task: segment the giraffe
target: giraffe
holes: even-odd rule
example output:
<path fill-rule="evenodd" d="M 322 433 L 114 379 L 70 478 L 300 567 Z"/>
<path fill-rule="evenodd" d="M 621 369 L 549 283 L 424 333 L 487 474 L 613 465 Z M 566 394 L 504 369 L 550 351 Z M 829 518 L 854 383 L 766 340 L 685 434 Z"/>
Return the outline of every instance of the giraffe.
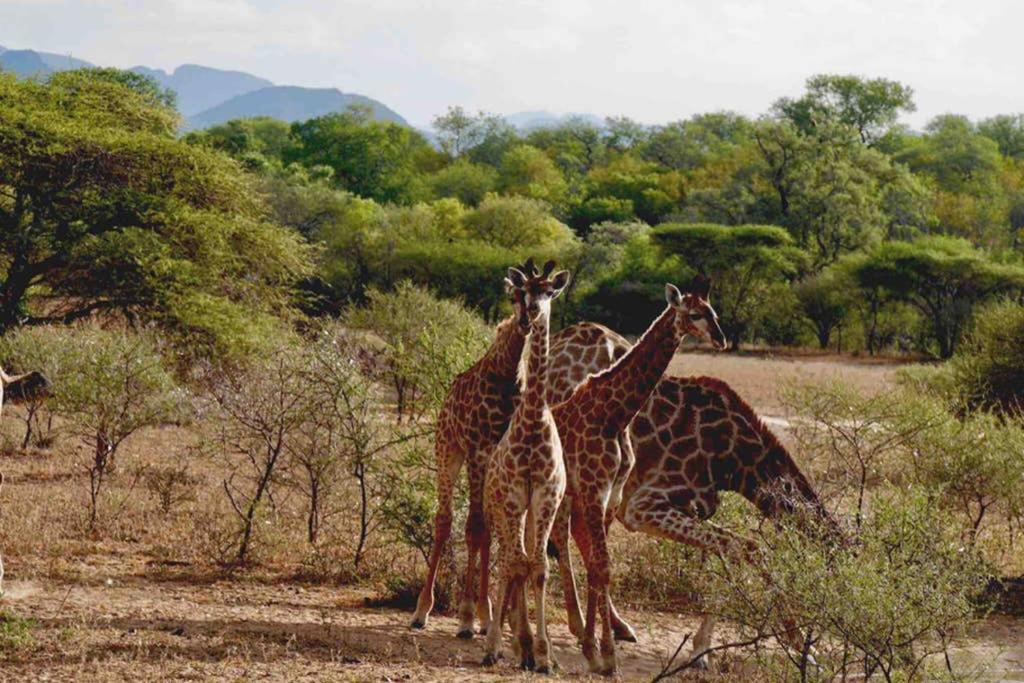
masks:
<path fill-rule="evenodd" d="M 0 367 L 0 415 L 3 409 L 5 394 L 9 402 L 15 404 L 41 397 L 48 395 L 52 388 L 52 382 L 41 372 L 35 371 L 12 376 L 8 374 Z"/>
<path fill-rule="evenodd" d="M 667 377 L 663 378 L 630 427 L 637 462 L 627 482 L 616 517 L 629 529 L 749 560 L 757 551 L 755 544 L 708 521 L 719 505 L 719 492 L 732 490 L 749 499 L 768 519 L 796 512 L 807 530 L 843 542 L 844 536 L 838 524 L 820 502 L 812 486 L 781 443 L 740 396 L 726 382 L 708 377 Z M 691 656 L 699 655 L 709 647 L 715 622 L 714 617 L 706 613 L 694 639 Z M 700 665 L 707 667 L 706 657 L 701 658 Z"/>
<path fill-rule="evenodd" d="M 469 509 L 465 529 L 468 557 L 459 611 L 460 621 L 457 637 L 472 638 L 474 634 L 474 617 L 480 620 L 481 630 L 485 632 L 491 620 L 491 606 L 487 590 L 490 567 L 490 535 L 483 516 L 483 487 L 487 456 L 505 433 L 518 395 L 516 376 L 529 323 L 521 291 L 507 287 L 514 313 L 498 325 L 494 341 L 484 356 L 468 369 L 455 378 L 439 414 L 435 448 L 437 471 L 438 508 L 434 520 L 434 536 L 426 577 L 410 627 L 424 628 L 434 604 L 434 587 L 440 558 L 451 531 L 454 487 L 462 466 L 466 464 L 469 493 Z M 520 270 L 528 275 L 534 287 L 545 281 L 554 266 L 553 260 L 547 263 L 541 276 L 530 258 Z M 479 591 L 476 586 L 479 571 Z"/>
<path fill-rule="evenodd" d="M 551 656 L 545 609 L 546 582 L 548 570 L 546 548 L 552 525 L 566 490 L 566 474 L 559 435 L 546 399 L 549 339 L 550 304 L 568 284 L 568 271 L 557 272 L 551 280 L 530 278 L 518 269 L 509 268 L 510 287 L 521 293 L 529 321 L 528 348 L 520 367 L 521 395 L 506 432 L 488 459 L 485 477 L 485 512 L 487 525 L 499 539 L 497 617 L 488 630 L 484 665 L 494 665 L 500 656 L 505 610 L 513 604 L 522 667 L 549 674 L 555 664 Z M 532 587 L 536 609 L 536 643 L 532 638 L 528 622 L 526 587 Z"/>
<path fill-rule="evenodd" d="M 684 336 L 688 334 L 711 340 L 719 349 L 727 344 L 708 299 L 710 281 L 698 274 L 683 295 L 674 285 L 666 285 L 667 307 L 632 348 L 605 371 L 589 377 L 575 389 L 569 399 L 555 406 L 552 410 L 562 443 L 568 477 L 568 494 L 559 511 L 552 537 L 561 557 L 567 557 L 567 533 L 570 527 L 586 565 L 588 589 L 586 619 L 581 647 L 591 671 L 609 675 L 617 671 L 609 592 L 611 571 L 606 534 L 623 489 L 615 486 L 622 470 L 630 468 L 633 456 L 628 438 L 623 438 L 629 423 L 651 395 Z M 598 610 L 602 623 L 599 659 L 595 634 Z"/>

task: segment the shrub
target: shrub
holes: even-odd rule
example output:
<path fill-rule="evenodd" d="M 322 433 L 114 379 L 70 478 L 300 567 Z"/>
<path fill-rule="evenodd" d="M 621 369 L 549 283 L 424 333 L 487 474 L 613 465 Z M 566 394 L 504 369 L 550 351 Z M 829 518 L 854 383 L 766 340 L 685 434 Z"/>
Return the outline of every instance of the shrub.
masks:
<path fill-rule="evenodd" d="M 950 365 L 955 382 L 960 388 L 964 403 L 971 408 L 993 409 L 1024 414 L 1024 305 L 1010 300 L 1005 300 L 984 308 L 976 317 L 972 331 Z"/>
<path fill-rule="evenodd" d="M 783 400 L 794 416 L 792 433 L 800 452 L 813 458 L 812 463 L 820 473 L 817 479 L 822 486 L 831 489 L 842 498 L 853 496 L 852 504 L 858 527 L 863 520 L 869 487 L 883 483 L 888 475 L 897 474 L 910 466 L 901 458 L 915 437 L 945 420 L 946 415 L 941 405 L 933 401 L 917 400 L 900 392 L 882 392 L 872 395 L 865 395 L 838 381 L 791 385 L 783 391 Z"/>
<path fill-rule="evenodd" d="M 441 403 L 454 376 L 465 369 L 481 355 L 490 341 L 492 332 L 479 318 L 456 302 L 437 298 L 428 291 L 407 283 L 402 283 L 392 292 L 370 291 L 368 306 L 350 310 L 346 317 L 348 325 L 370 331 L 380 337 L 385 343 L 382 359 L 382 371 L 395 394 L 397 419 L 416 419 Z"/>
<path fill-rule="evenodd" d="M 106 330 L 90 327 L 52 328 L 51 332 L 56 335 L 62 373 L 55 379 L 54 392 L 58 412 L 67 420 L 69 427 L 89 448 L 90 511 L 89 527 L 94 529 L 97 521 L 99 498 L 106 479 L 112 472 L 118 450 L 125 440 L 141 428 L 175 421 L 182 416 L 185 397 L 163 364 L 157 341 L 147 333 L 136 333 L 125 330 Z"/>
<path fill-rule="evenodd" d="M 919 680 L 935 674 L 926 670 L 931 656 L 947 652 L 951 643 L 972 623 L 990 574 L 978 555 L 964 549 L 955 531 L 923 491 L 885 488 L 872 497 L 871 508 L 849 548 L 835 548 L 810 539 L 798 530 L 795 520 L 760 528 L 758 538 L 762 553 L 753 564 L 734 565 L 712 560 L 702 578 L 709 587 L 707 609 L 739 625 L 734 642 L 756 645 L 751 656 L 761 665 L 762 674 L 769 680 L 846 680 L 849 676 L 880 677 L 885 680 Z M 770 637 L 790 644 L 783 658 L 776 651 L 759 646 Z"/>
<path fill-rule="evenodd" d="M 0 339 L 0 365 L 10 374 L 39 371 L 52 381 L 63 375 L 61 345 L 64 336 L 56 332 L 56 328 L 45 326 L 41 327 L 23 327 L 10 331 Z M 25 403 L 25 411 L 20 416 L 25 424 L 25 433 L 21 443 L 22 450 L 31 446 L 44 448 L 53 445 L 57 435 L 54 428 L 52 396 L 29 396 Z"/>

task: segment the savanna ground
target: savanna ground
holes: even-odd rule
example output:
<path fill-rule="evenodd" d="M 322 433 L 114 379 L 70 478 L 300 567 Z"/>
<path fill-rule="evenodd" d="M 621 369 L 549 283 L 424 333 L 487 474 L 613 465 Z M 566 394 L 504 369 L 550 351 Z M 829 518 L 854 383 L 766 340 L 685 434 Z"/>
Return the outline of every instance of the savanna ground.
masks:
<path fill-rule="evenodd" d="M 303 564 L 303 569 L 278 570 L 272 556 L 291 540 L 268 533 L 260 551 L 267 560 L 259 570 L 222 571 L 207 559 L 217 553 L 217 516 L 224 514 L 219 465 L 202 455 L 202 437 L 186 426 L 145 430 L 130 438 L 119 457 L 119 485 L 107 505 L 102 535 L 85 532 L 88 476 L 74 438 L 66 438 L 50 453 L 8 453 L 0 461 L 7 480 L 0 499 L 0 542 L 7 571 L 1 608 L 29 623 L 7 619 L 0 634 L 0 680 L 321 680 L 500 680 L 527 676 L 505 664 L 491 671 L 480 668 L 481 642 L 455 640 L 456 619 L 436 614 L 423 632 L 407 629 L 410 607 L 379 606 L 388 588 L 374 581 L 351 582 L 338 567 L 349 560 L 327 554 Z M 840 377 L 857 388 L 876 390 L 893 384 L 894 363 L 824 356 L 749 355 L 678 355 L 670 370 L 674 374 L 708 374 L 726 379 L 783 437 L 787 416 L 779 392 L 786 382 Z M 622 679 L 643 681 L 657 674 L 682 638 L 695 630 L 698 618 L 683 605 L 660 603 L 629 591 L 644 578 L 621 574 L 642 571 L 642 562 L 620 562 L 618 599 L 641 641 L 619 647 Z M 995 614 L 976 627 L 967 646 L 952 653 L 955 660 L 986 671 L 991 679 L 1024 680 L 1024 620 Z M 188 458 L 197 489 L 164 512 L 147 485 L 140 466 L 169 467 Z M 552 634 L 563 677 L 583 677 L 586 665 L 568 631 L 555 587 Z M 642 557 L 650 541 L 614 528 L 615 557 Z M 714 678 L 743 681 L 754 673 L 729 654 L 719 657 Z M 423 563 L 392 559 L 395 571 L 417 574 Z M 4 431 L 13 434 L 19 427 L 8 407 Z M 372 549 L 386 563 L 388 546 Z M 724 625 L 716 637 L 728 639 L 729 629 Z M 458 529 L 453 542 L 462 546 Z"/>

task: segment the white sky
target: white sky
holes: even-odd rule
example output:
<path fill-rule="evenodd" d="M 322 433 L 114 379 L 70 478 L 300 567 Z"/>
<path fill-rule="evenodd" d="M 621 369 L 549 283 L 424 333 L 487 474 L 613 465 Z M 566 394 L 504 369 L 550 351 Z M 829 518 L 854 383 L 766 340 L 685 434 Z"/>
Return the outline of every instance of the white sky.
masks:
<path fill-rule="evenodd" d="M 489 0 L 290 0 L 0 0 L 0 45 L 69 54 L 98 64 L 125 67 L 140 64 L 170 70 L 184 62 L 247 71 L 281 84 L 337 88 L 378 98 L 415 124 L 425 125 L 450 104 L 502 113 L 536 109 L 627 116 L 650 123 L 683 118 L 697 112 L 730 109 L 752 115 L 763 113 L 778 96 L 799 94 L 808 75 L 825 72 L 885 76 L 913 86 L 919 111 L 905 119 L 917 127 L 935 115 L 951 111 L 977 117 L 1024 111 L 1024 3 L 1019 0 Z"/>

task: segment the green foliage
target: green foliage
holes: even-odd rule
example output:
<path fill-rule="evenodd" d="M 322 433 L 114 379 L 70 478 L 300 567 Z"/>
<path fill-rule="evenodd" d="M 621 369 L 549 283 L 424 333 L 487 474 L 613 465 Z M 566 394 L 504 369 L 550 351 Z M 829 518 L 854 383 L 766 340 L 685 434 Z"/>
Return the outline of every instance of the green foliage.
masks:
<path fill-rule="evenodd" d="M 6 609 L 0 612 L 0 661 L 30 647 L 35 642 L 32 632 L 38 625 L 35 620 L 22 617 Z"/>
<path fill-rule="evenodd" d="M 351 309 L 345 317 L 349 326 L 371 332 L 383 341 L 384 347 L 380 357 L 380 369 L 394 393 L 397 421 L 415 419 L 440 406 L 454 376 L 465 369 L 483 353 L 490 341 L 491 331 L 479 318 L 456 302 L 435 297 L 427 290 L 402 281 L 392 293 L 370 290 L 366 307 Z"/>
<path fill-rule="evenodd" d="M 38 371 L 51 380 L 64 374 L 63 363 L 69 359 L 65 351 L 67 335 L 55 332 L 50 326 L 16 328 L 0 337 L 0 367 L 10 374 Z M 25 411 L 19 414 L 25 422 L 25 433 L 20 446 L 25 449 L 33 446 L 43 448 L 51 446 L 56 439 L 58 433 L 53 420 L 54 410 L 52 396 L 34 396 L 25 402 Z"/>
<path fill-rule="evenodd" d="M 549 214 L 546 204 L 541 200 L 524 197 L 504 197 L 492 194 L 487 196 L 477 208 L 467 213 L 465 223 L 468 238 L 512 249 L 528 249 L 555 252 L 571 247 L 576 239 L 569 228 Z"/>
<path fill-rule="evenodd" d="M 895 241 L 880 244 L 863 258 L 850 263 L 850 273 L 863 290 L 884 290 L 914 306 L 928 322 L 942 359 L 952 355 L 977 303 L 1001 292 L 1019 291 L 1024 285 L 1024 268 L 1015 265 L 994 263 L 965 240 L 929 236 L 912 243 Z"/>
<path fill-rule="evenodd" d="M 518 145 L 509 149 L 503 157 L 499 171 L 498 188 L 506 194 L 521 196 L 543 201 L 553 206 L 560 206 L 565 199 L 567 184 L 561 172 L 543 151 L 528 145 Z"/>
<path fill-rule="evenodd" d="M 965 550 L 943 515 L 937 512 L 928 496 L 920 491 L 884 488 L 873 497 L 871 511 L 849 548 L 839 548 L 807 538 L 794 522 L 762 526 L 757 533 L 762 553 L 755 565 L 721 566 L 713 561 L 703 574 L 711 611 L 738 625 L 737 641 L 763 641 L 771 636 L 794 645 L 784 658 L 769 648 L 757 648 L 752 655 L 768 680 L 835 680 L 854 675 L 892 680 L 929 680 L 936 672 L 929 669 L 932 655 L 941 654 L 974 622 L 976 607 L 989 578 L 988 568 L 977 554 Z"/>
<path fill-rule="evenodd" d="M 979 122 L 976 128 L 980 134 L 996 142 L 1003 157 L 1009 157 L 1019 160 L 1024 159 L 1024 113 L 1014 115 L 998 115 Z"/>
<path fill-rule="evenodd" d="M 285 162 L 298 161 L 307 166 L 322 165 L 333 168 L 335 181 L 343 188 L 361 196 L 383 202 L 406 202 L 420 198 L 425 194 L 417 174 L 417 165 L 432 153 L 425 139 L 416 131 L 396 123 L 371 120 L 357 112 L 351 110 L 338 114 L 330 114 L 293 125 L 291 132 L 297 144 L 285 154 Z"/>
<path fill-rule="evenodd" d="M 801 308 L 804 317 L 814 333 L 821 349 L 827 349 L 833 331 L 841 325 L 853 306 L 853 293 L 851 289 L 852 283 L 843 277 L 844 273 L 837 269 L 830 269 L 804 279 L 794 285 L 793 290 Z"/>
<path fill-rule="evenodd" d="M 310 271 L 310 249 L 293 233 L 266 221 L 247 178 L 223 155 L 173 139 L 174 116 L 166 107 L 112 79 L 86 71 L 58 73 L 46 86 L 0 75 L 0 235 L 4 256 L 0 261 L 0 328 L 20 322 L 67 322 L 101 311 L 120 311 L 134 318 L 159 322 L 187 340 L 192 334 L 217 335 L 217 316 L 228 312 L 236 318 L 257 318 L 264 313 L 285 313 L 292 303 L 292 284 Z M 28 292 L 37 287 L 62 303 L 36 312 L 29 306 Z M 204 310 L 191 303 L 198 297 L 211 303 Z"/>
<path fill-rule="evenodd" d="M 474 163 L 460 159 L 434 173 L 430 178 L 429 183 L 435 197 L 452 197 L 469 206 L 476 206 L 491 192 L 495 191 L 498 181 L 498 174 L 496 170 L 489 166 Z"/>
<path fill-rule="evenodd" d="M 1024 414 L 1024 307 L 1018 302 L 1006 299 L 985 307 L 975 318 L 972 330 L 949 364 L 951 379 L 964 405 L 971 409 L 1001 410 L 1009 413 Z"/>
<path fill-rule="evenodd" d="M 913 89 L 897 82 L 882 78 L 868 79 L 853 75 L 822 74 L 810 77 L 806 83 L 807 94 L 796 100 L 784 98 L 775 104 L 776 111 L 790 120 L 805 132 L 814 133 L 824 122 L 833 121 L 847 125 L 856 130 L 862 143 L 872 143 L 885 133 L 896 121 L 899 112 L 912 112 L 916 110 L 913 100 Z"/>

